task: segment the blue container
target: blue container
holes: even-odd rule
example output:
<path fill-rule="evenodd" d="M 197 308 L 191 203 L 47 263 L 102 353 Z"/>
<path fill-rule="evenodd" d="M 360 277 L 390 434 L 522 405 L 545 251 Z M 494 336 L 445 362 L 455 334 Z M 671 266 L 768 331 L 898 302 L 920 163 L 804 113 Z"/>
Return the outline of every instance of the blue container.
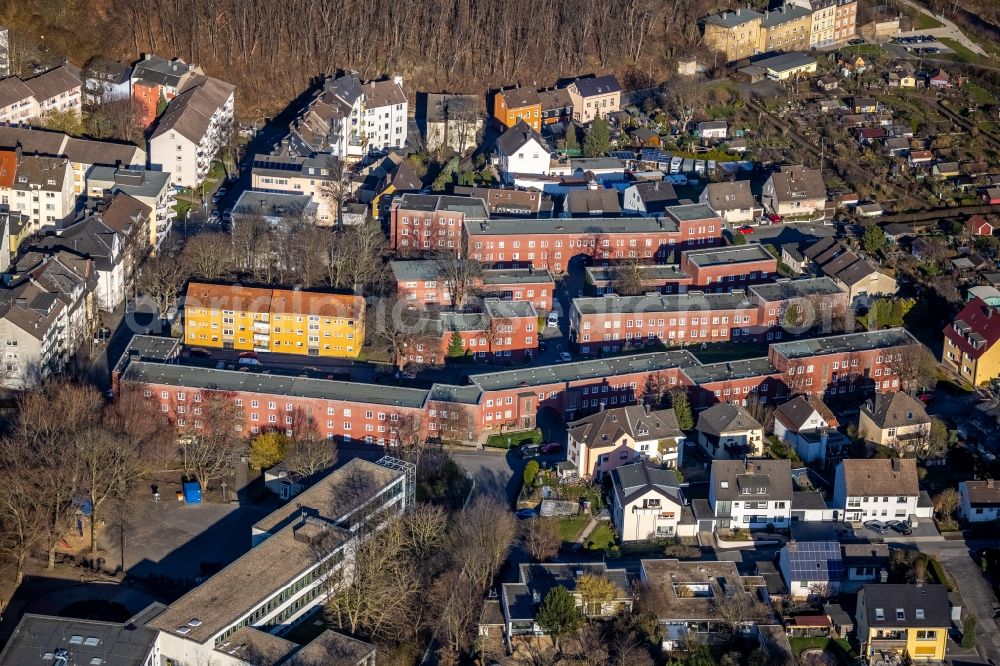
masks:
<path fill-rule="evenodd" d="M 195 480 L 191 481 L 186 481 L 182 482 L 182 487 L 184 499 L 186 504 L 200 504 L 202 501 L 201 487 L 198 481 Z"/>

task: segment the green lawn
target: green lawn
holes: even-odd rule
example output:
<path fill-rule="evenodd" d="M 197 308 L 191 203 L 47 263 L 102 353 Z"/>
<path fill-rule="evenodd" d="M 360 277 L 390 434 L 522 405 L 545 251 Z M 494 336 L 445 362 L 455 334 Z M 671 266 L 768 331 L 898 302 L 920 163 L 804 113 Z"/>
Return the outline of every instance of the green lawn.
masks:
<path fill-rule="evenodd" d="M 559 518 L 559 532 L 563 542 L 571 543 L 576 541 L 582 531 L 590 521 L 590 515 L 580 515 L 576 516 L 570 516 Z"/>
<path fill-rule="evenodd" d="M 968 48 L 951 38 L 939 38 L 939 41 L 945 46 L 951 49 L 958 58 L 966 62 L 976 62 L 981 58 Z"/>
<path fill-rule="evenodd" d="M 986 89 L 974 83 L 968 83 L 965 88 L 973 102 L 978 105 L 990 105 L 996 103 L 996 98 Z"/>
<path fill-rule="evenodd" d="M 512 448 L 525 444 L 541 444 L 543 435 L 539 429 L 523 431 L 498 433 L 490 435 L 487 440 L 486 446 L 490 447 L 503 449 Z"/>
<path fill-rule="evenodd" d="M 857 54 L 862 56 L 871 58 L 880 56 L 885 54 L 885 49 L 875 44 L 862 44 L 842 47 L 841 52 Z"/>
<path fill-rule="evenodd" d="M 808 649 L 822 649 L 830 652 L 836 656 L 839 662 L 845 666 L 856 663 L 858 657 L 854 649 L 846 639 L 836 639 L 820 637 L 811 637 L 807 638 L 797 637 L 789 637 L 789 642 L 796 657 Z"/>
<path fill-rule="evenodd" d="M 941 22 L 932 16 L 923 12 L 916 12 L 914 19 L 914 30 L 928 30 L 938 28 L 944 26 Z"/>
<path fill-rule="evenodd" d="M 600 521 L 597 525 L 588 538 L 586 544 L 587 549 L 592 550 L 608 550 L 615 546 L 615 535 L 609 523 L 605 521 Z"/>

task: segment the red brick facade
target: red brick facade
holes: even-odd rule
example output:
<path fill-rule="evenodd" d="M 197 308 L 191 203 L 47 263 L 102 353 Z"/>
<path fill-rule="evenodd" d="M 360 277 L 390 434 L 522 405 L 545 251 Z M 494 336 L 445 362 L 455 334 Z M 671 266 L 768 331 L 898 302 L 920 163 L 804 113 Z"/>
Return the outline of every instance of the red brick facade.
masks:
<path fill-rule="evenodd" d="M 676 296 L 604 297 L 574 299 L 570 314 L 570 337 L 583 355 L 616 353 L 630 349 L 642 349 L 655 341 L 669 345 L 724 342 L 735 340 L 750 340 L 753 330 L 758 326 L 758 309 L 746 300 L 742 294 L 700 294 L 696 292 Z"/>
<path fill-rule="evenodd" d="M 698 211 L 684 211 L 684 218 L 612 218 L 544 220 L 497 220 L 486 222 L 465 222 L 468 257 L 490 266 L 546 268 L 554 274 L 564 274 L 574 260 L 596 263 L 635 259 L 650 262 L 666 263 L 675 251 L 718 245 L 724 223 L 706 207 L 700 206 Z"/>
<path fill-rule="evenodd" d="M 368 441 L 388 445 L 419 432 L 425 435 L 452 429 L 457 439 L 505 428 L 517 429 L 534 427 L 539 409 L 551 408 L 566 421 L 602 408 L 639 402 L 651 395 L 655 400 L 677 386 L 686 386 L 696 407 L 704 407 L 721 400 L 744 401 L 754 395 L 770 403 L 800 392 L 858 402 L 874 391 L 887 392 L 899 389 L 898 377 L 892 366 L 903 348 L 916 343 L 904 330 L 891 330 L 772 344 L 768 357 L 702 366 L 688 351 L 674 351 L 609 360 L 581 362 L 573 366 L 538 367 L 472 376 L 469 386 L 438 385 L 429 390 L 332 382 L 319 392 L 325 397 L 315 397 L 317 386 L 303 384 L 302 395 L 295 395 L 298 379 L 271 377 L 255 380 L 243 373 L 128 361 L 122 381 L 139 386 L 182 430 L 199 428 L 203 396 L 212 395 L 231 401 L 242 411 L 246 436 L 269 429 L 300 433 L 309 430 L 323 437 Z M 242 387 L 224 392 L 213 389 L 220 381 Z M 122 389 L 116 374 L 116 390 Z"/>

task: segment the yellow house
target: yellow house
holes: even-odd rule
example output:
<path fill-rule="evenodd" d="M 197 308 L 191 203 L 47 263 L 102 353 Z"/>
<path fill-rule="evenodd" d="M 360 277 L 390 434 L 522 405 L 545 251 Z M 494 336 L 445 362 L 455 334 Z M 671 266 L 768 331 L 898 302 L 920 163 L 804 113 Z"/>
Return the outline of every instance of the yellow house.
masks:
<path fill-rule="evenodd" d="M 328 357 L 358 357 L 364 340 L 364 319 L 365 305 L 363 297 L 291 290 L 190 283 L 184 301 L 184 343 L 190 346 Z"/>
<path fill-rule="evenodd" d="M 951 607 L 947 591 L 943 585 L 899 584 L 868 584 L 859 591 L 857 599 L 857 634 L 864 658 L 870 663 L 893 663 L 889 656 L 901 656 L 913 661 L 944 661 L 946 654 L 948 629 L 951 625 Z"/>
<path fill-rule="evenodd" d="M 942 353 L 942 363 L 967 383 L 978 386 L 1000 377 L 1000 344 L 996 344 L 1000 337 L 1000 310 L 980 299 L 976 298 L 971 301 L 956 315 L 955 319 L 944 327 L 944 343 Z"/>

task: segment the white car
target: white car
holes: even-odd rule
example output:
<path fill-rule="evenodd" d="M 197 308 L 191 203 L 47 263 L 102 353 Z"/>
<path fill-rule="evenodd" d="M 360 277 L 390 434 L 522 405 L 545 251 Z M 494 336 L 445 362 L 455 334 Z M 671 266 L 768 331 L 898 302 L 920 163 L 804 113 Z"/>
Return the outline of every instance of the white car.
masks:
<path fill-rule="evenodd" d="M 547 320 L 547 326 L 551 328 L 557 328 L 559 325 L 559 314 L 554 311 L 549 313 Z"/>

